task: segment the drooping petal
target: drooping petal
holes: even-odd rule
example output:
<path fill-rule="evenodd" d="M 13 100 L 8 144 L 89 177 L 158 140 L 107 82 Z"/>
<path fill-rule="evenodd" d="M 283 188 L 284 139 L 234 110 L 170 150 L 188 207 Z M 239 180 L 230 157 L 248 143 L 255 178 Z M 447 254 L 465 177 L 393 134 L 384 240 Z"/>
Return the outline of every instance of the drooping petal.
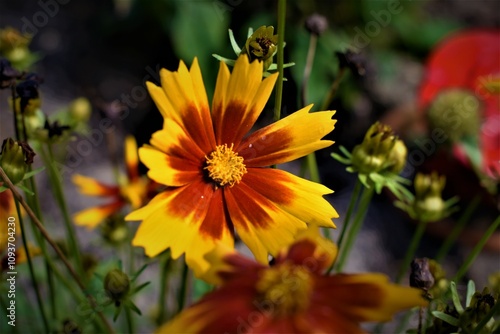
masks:
<path fill-rule="evenodd" d="M 305 222 L 290 214 L 276 205 L 272 201 L 253 189 L 246 183 L 242 182 L 235 187 L 223 189 L 229 214 L 237 232 L 240 237 L 253 253 L 258 261 L 264 263 L 268 263 L 268 253 L 275 255 L 284 246 L 290 243 L 299 230 L 304 230 L 307 226 Z"/>
<path fill-rule="evenodd" d="M 249 168 L 248 173 L 243 176 L 242 183 L 246 184 L 254 190 L 285 211 L 307 223 L 327 227 L 336 227 L 330 219 L 338 218 L 338 214 L 328 201 L 323 198 L 324 195 L 334 192 L 323 185 L 303 179 L 287 172 L 281 170 L 266 168 Z"/>
<path fill-rule="evenodd" d="M 138 157 L 137 145 L 136 141 L 134 137 L 129 135 L 125 139 L 125 159 L 127 170 L 128 177 L 130 182 L 133 182 L 139 178 L 139 173 L 138 168 L 139 164 Z"/>
<path fill-rule="evenodd" d="M 117 196 L 119 193 L 119 188 L 116 186 L 107 185 L 100 182 L 92 178 L 84 176 L 79 174 L 72 175 L 72 181 L 75 185 L 79 187 L 79 192 L 85 195 L 96 196 Z"/>
<path fill-rule="evenodd" d="M 197 273 L 206 271 L 208 264 L 203 256 L 215 246 L 216 242 L 220 241 L 232 247 L 233 238 L 224 209 L 220 191 L 214 191 L 213 186 L 200 180 L 179 188 L 169 189 L 158 195 L 145 207 L 133 212 L 127 216 L 125 220 L 143 220 L 132 242 L 134 246 L 144 247 L 146 254 L 151 257 L 155 256 L 168 248 L 171 249 L 172 258 L 176 259 L 186 252 L 186 261 Z"/>
<path fill-rule="evenodd" d="M 318 112 L 308 113 L 312 106 L 312 104 L 268 126 L 258 130 L 243 140 L 236 150 L 245 160 L 245 164 L 249 167 L 262 167 L 287 162 L 299 158 L 317 150 L 330 146 L 334 142 L 320 139 L 332 131 L 336 122 L 332 117 L 335 112 L 331 111 Z"/>
<path fill-rule="evenodd" d="M 257 61 L 250 63 L 246 56 L 240 56 L 238 59 L 230 76 L 228 76 L 227 66 L 222 62 L 220 66 L 219 76 L 212 106 L 212 112 L 214 123 L 214 127 L 217 144 L 229 144 L 233 143 L 237 145 L 241 139 L 251 129 L 264 107 L 269 98 L 277 78 L 277 74 L 274 74 L 262 81 L 262 63 Z"/>
<path fill-rule="evenodd" d="M 76 225 L 89 227 L 90 230 L 94 228 L 108 217 L 113 214 L 118 212 L 126 203 L 120 201 L 116 201 L 109 204 L 104 205 L 90 208 L 80 211 L 74 215 L 74 221 Z"/>

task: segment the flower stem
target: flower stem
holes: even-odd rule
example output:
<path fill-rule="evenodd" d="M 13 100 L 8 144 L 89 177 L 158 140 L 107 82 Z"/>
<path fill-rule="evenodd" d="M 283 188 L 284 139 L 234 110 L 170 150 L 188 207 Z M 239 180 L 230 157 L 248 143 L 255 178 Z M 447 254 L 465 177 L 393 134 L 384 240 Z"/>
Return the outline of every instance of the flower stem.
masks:
<path fill-rule="evenodd" d="M 72 256 L 76 262 L 77 269 L 82 277 L 85 277 L 81 257 L 74 227 L 67 206 L 61 180 L 62 178 L 54 164 L 55 159 L 51 144 L 47 144 L 48 155 L 44 152 L 43 147 L 41 150 L 44 161 L 48 168 L 49 175 L 55 198 L 62 213 L 67 235 L 69 242 Z"/>
<path fill-rule="evenodd" d="M 33 266 L 32 258 L 29 251 L 28 242 L 26 236 L 26 232 L 19 204 L 19 201 L 15 197 L 15 204 L 18 216 L 21 231 L 21 235 L 24 249 L 26 253 L 26 256 L 33 287 L 34 287 L 36 298 L 39 310 L 41 314 L 44 326 L 45 332 L 48 333 L 50 332 L 50 329 L 46 315 L 43 302 L 41 296 Z"/>
<path fill-rule="evenodd" d="M 187 295 L 187 289 L 189 277 L 189 269 L 186 263 L 184 261 L 183 265 L 183 269 L 181 281 L 181 287 L 179 291 L 178 298 L 178 304 L 177 313 L 179 313 L 183 310 L 185 303 Z"/>
<path fill-rule="evenodd" d="M 358 235 L 367 212 L 372 198 L 374 193 L 374 188 L 372 187 L 370 188 L 363 188 L 362 192 L 360 196 L 360 203 L 353 223 L 349 231 L 346 242 L 345 246 L 340 251 L 339 260 L 336 268 L 337 272 L 341 272 L 345 264 L 351 249 Z"/>
<path fill-rule="evenodd" d="M 458 238 L 460 234 L 463 230 L 466 224 L 470 219 L 472 215 L 478 206 L 480 202 L 481 196 L 477 194 L 472 201 L 468 205 L 464 212 L 458 220 L 454 226 L 453 229 L 446 239 L 436 255 L 435 260 L 440 263 L 448 253 L 450 249 L 455 242 Z"/>
<path fill-rule="evenodd" d="M 128 333 L 135 333 L 134 328 L 133 316 L 131 313 L 130 309 L 127 307 L 125 307 L 125 315 L 127 326 Z"/>
<path fill-rule="evenodd" d="M 465 274 L 486 243 L 487 241 L 500 225 L 500 216 L 498 216 L 496 220 L 493 222 L 473 249 L 467 258 L 457 272 L 456 276 L 452 280 L 458 283 Z"/>
<path fill-rule="evenodd" d="M 304 71 L 301 90 L 301 106 L 304 107 L 307 102 L 307 96 L 308 84 L 313 65 L 317 43 L 318 38 L 316 34 L 310 34 L 310 38 L 308 50 L 305 67 L 304 66 Z"/>
<path fill-rule="evenodd" d="M 158 315 L 156 321 L 157 325 L 161 325 L 165 320 L 166 300 L 166 294 L 168 286 L 168 274 L 170 265 L 172 260 L 169 251 L 163 257 L 160 262 L 160 284 L 159 303 L 158 301 L 159 306 L 159 310 Z"/>
<path fill-rule="evenodd" d="M 327 110 L 328 106 L 329 106 L 335 96 L 337 92 L 344 75 L 345 75 L 346 69 L 346 68 L 342 67 L 344 68 L 340 68 L 339 72 L 336 78 L 332 84 L 328 93 L 327 97 L 324 99 L 320 110 Z"/>
<path fill-rule="evenodd" d="M 105 318 L 101 311 L 97 310 L 98 306 L 93 296 L 87 293 L 85 286 L 76 272 L 58 246 L 52 239 L 43 225 L 17 190 L 4 171 L 0 166 L 0 178 L 2 178 L 6 185 L 12 192 L 15 198 L 23 207 L 35 226 L 37 227 L 41 234 L 47 241 L 57 254 L 70 273 L 77 285 L 87 298 L 92 308 L 99 316 L 106 329 L 106 333 L 114 333 L 114 331 Z"/>
<path fill-rule="evenodd" d="M 426 229 L 427 223 L 425 222 L 419 222 L 416 229 L 406 253 L 403 261 L 400 266 L 395 282 L 396 284 L 400 283 L 410 264 L 415 255 L 417 249 L 423 235 Z"/>
<path fill-rule="evenodd" d="M 286 0 L 278 0 L 278 37 L 277 56 L 278 82 L 277 82 L 275 98 L 274 121 L 278 121 L 281 117 L 281 110 L 283 87 L 283 81 L 284 75 L 283 71 L 284 57 L 284 49 L 283 51 L 284 43 L 285 28 L 286 12 Z"/>
<path fill-rule="evenodd" d="M 339 237 L 337 241 L 337 246 L 339 250 L 342 247 L 345 234 L 348 228 L 349 222 L 353 211 L 359 201 L 360 192 L 362 185 L 361 181 L 358 178 L 353 190 L 350 201 L 343 224 Z M 331 272 L 335 264 L 334 261 L 326 272 L 326 276 Z"/>

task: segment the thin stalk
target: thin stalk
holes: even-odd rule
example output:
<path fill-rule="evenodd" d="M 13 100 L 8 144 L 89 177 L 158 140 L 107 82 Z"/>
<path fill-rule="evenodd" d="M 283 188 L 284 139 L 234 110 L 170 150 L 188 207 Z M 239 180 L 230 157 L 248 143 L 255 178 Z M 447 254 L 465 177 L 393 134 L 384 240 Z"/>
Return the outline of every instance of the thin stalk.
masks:
<path fill-rule="evenodd" d="M 305 106 L 307 102 L 307 96 L 308 84 L 310 76 L 314 62 L 315 53 L 317 44 L 318 36 L 315 34 L 310 34 L 310 38 L 308 50 L 305 67 L 304 66 L 304 71 L 301 90 L 301 106 Z"/>
<path fill-rule="evenodd" d="M 458 220 L 454 226 L 453 229 L 444 242 L 440 249 L 439 249 L 435 259 L 437 262 L 441 262 L 448 253 L 452 246 L 456 241 L 474 212 L 477 208 L 479 204 L 481 199 L 481 195 L 476 195 L 472 201 L 468 205 L 464 212 Z"/>
<path fill-rule="evenodd" d="M 16 200 L 21 204 L 32 221 L 39 230 L 43 236 L 54 250 L 68 270 L 80 289 L 88 299 L 92 308 L 98 315 L 106 328 L 106 333 L 114 333 L 114 331 L 107 321 L 102 312 L 97 310 L 98 305 L 93 297 L 86 292 L 85 286 L 81 280 L 80 277 L 71 265 L 56 243 L 52 239 L 43 225 L 17 190 L 4 171 L 0 166 L 0 178 L 2 178 L 6 185 L 12 192 Z"/>
<path fill-rule="evenodd" d="M 15 204 L 18 216 L 19 223 L 21 231 L 21 235 L 24 249 L 26 253 L 27 260 L 33 287 L 34 287 L 36 298 L 39 310 L 41 314 L 44 326 L 45 332 L 48 333 L 50 332 L 50 329 L 43 302 L 40 292 L 34 269 L 31 255 L 29 251 L 28 242 L 26 236 L 26 232 L 19 204 L 19 200 L 15 199 Z"/>
<path fill-rule="evenodd" d="M 398 326 L 395 332 L 398 333 L 405 333 L 405 329 L 406 329 L 410 319 L 414 314 L 416 310 L 420 310 L 419 309 L 418 307 L 410 310 L 405 313 Z M 384 325 L 384 323 L 381 323 L 376 327 L 378 330 L 373 333 L 381 333 L 381 331 Z"/>
<path fill-rule="evenodd" d="M 337 92 L 341 82 L 344 76 L 346 71 L 346 67 L 341 67 L 343 68 L 340 68 L 339 72 L 336 78 L 332 84 L 328 93 L 328 94 L 325 99 L 324 99 L 320 110 L 327 110 L 328 107 L 332 101 L 335 96 Z"/>
<path fill-rule="evenodd" d="M 340 251 L 339 260 L 336 268 L 337 272 L 341 272 L 359 232 L 369 207 L 372 198 L 374 193 L 374 188 L 373 187 L 369 188 L 363 188 L 360 199 L 360 203 L 352 226 L 349 231 L 346 242 L 345 246 Z"/>
<path fill-rule="evenodd" d="M 278 0 L 278 35 L 277 58 L 278 80 L 276 88 L 275 101 L 274 117 L 274 121 L 278 121 L 281 117 L 281 109 L 283 89 L 283 81 L 284 75 L 283 71 L 284 57 L 284 52 L 283 48 L 284 44 L 285 27 L 286 13 L 286 0 Z"/>
<path fill-rule="evenodd" d="M 172 260 L 169 251 L 164 256 L 160 262 L 160 289 L 158 305 L 159 303 L 159 309 L 158 316 L 156 320 L 157 324 L 159 325 L 163 323 L 165 319 L 166 301 L 166 294 L 168 286 L 168 275 L 170 264 Z"/>
<path fill-rule="evenodd" d="M 127 307 L 125 307 L 125 315 L 127 326 L 128 333 L 135 333 L 134 327 L 133 316 L 129 308 Z"/>
<path fill-rule="evenodd" d="M 43 148 L 41 149 L 44 160 L 47 166 L 55 198 L 62 213 L 67 235 L 69 241 L 71 253 L 76 263 L 77 269 L 82 277 L 85 277 L 80 253 L 75 231 L 69 212 L 66 202 L 61 180 L 62 176 L 61 176 L 53 163 L 55 160 L 51 144 L 47 144 L 48 157 L 44 152 Z"/>
<path fill-rule="evenodd" d="M 338 239 L 337 244 L 338 249 L 341 249 L 345 234 L 348 229 L 349 222 L 353 211 L 359 201 L 359 197 L 360 191 L 362 187 L 362 183 L 358 178 L 353 190 L 353 191 L 343 224 L 341 232 Z M 327 275 L 332 271 L 334 266 L 335 266 L 335 262 L 330 265 L 325 275 Z"/>
<path fill-rule="evenodd" d="M 337 245 L 339 249 L 341 248 L 344 238 L 346 231 L 347 231 L 349 222 L 354 209 L 359 201 L 359 197 L 361 189 L 362 189 L 362 185 L 361 181 L 357 178 L 351 197 L 349 204 L 343 224 L 343 226 L 337 242 Z"/>
<path fill-rule="evenodd" d="M 54 282 L 53 278 L 52 273 L 49 267 L 48 262 L 50 259 L 45 242 L 39 232 L 33 224 L 30 224 L 33 234 L 34 235 L 38 245 L 42 251 L 44 259 L 46 275 L 47 276 L 49 299 L 51 307 L 51 315 L 53 319 L 57 319 L 57 311 Z M 39 199 L 36 183 L 34 177 L 28 178 L 28 184 L 30 189 L 34 194 L 33 196 L 29 195 L 26 196 L 27 201 L 29 206 L 33 208 L 37 216 L 42 223 L 43 219 Z M 28 167 L 28 171 L 31 172 L 33 167 L 31 165 Z"/>
<path fill-rule="evenodd" d="M 423 235 L 426 229 L 427 223 L 425 222 L 419 222 L 416 229 L 406 253 L 403 261 L 400 266 L 395 282 L 396 284 L 400 283 L 410 264 L 415 255 L 417 249 Z"/>
<path fill-rule="evenodd" d="M 462 265 L 457 272 L 456 276 L 451 280 L 458 283 L 465 274 L 474 261 L 481 251 L 487 241 L 500 225 L 500 217 L 499 215 L 495 221 L 494 221 L 483 235 L 480 241 L 478 242 Z"/>
<path fill-rule="evenodd" d="M 189 269 L 186 263 L 184 261 L 183 265 L 183 269 L 181 281 L 181 287 L 178 296 L 178 304 L 177 313 L 178 313 L 182 311 L 184 307 L 187 295 L 187 289 L 189 277 Z"/>

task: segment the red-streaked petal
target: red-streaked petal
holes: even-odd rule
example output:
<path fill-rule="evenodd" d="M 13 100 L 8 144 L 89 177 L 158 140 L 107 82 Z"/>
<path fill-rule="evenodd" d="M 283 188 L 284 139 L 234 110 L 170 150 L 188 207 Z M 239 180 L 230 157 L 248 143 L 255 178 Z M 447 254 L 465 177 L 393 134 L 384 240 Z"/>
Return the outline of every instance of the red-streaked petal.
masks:
<path fill-rule="evenodd" d="M 117 201 L 112 203 L 100 206 L 90 208 L 77 212 L 73 217 L 75 224 L 81 226 L 85 226 L 91 229 L 95 228 L 98 224 L 102 223 L 105 219 L 113 214 L 118 212 L 126 203 L 121 201 Z"/>
<path fill-rule="evenodd" d="M 143 220 L 133 241 L 133 245 L 144 247 L 146 254 L 151 257 L 155 256 L 170 247 L 172 257 L 177 258 L 185 252 L 188 264 L 194 269 L 197 274 L 204 272 L 208 269 L 208 264 L 203 256 L 211 250 L 218 241 L 233 247 L 233 237 L 227 217 L 224 211 L 221 192 L 214 190 L 213 185 L 206 184 L 202 179 L 182 187 L 167 190 L 156 197 L 151 203 L 127 216 L 125 220 Z"/>
<path fill-rule="evenodd" d="M 209 152 L 215 148 L 215 140 L 210 112 L 206 95 L 197 59 L 194 59 L 190 72 L 181 60 L 178 70 L 174 72 L 163 69 L 160 71 L 161 83 L 164 94 L 173 109 L 172 114 L 170 118 L 177 123 L 188 132 L 190 137 L 201 147 L 204 152 Z M 156 90 L 151 93 L 160 94 Z M 161 96 L 158 100 L 162 100 Z"/>
<path fill-rule="evenodd" d="M 269 98 L 277 78 L 277 74 L 274 74 L 262 81 L 262 63 L 257 61 L 249 63 L 247 56 L 240 56 L 237 61 L 230 76 L 226 65 L 221 62 L 212 108 L 212 113 L 217 144 L 229 144 L 233 143 L 237 145 L 241 139 L 251 129 L 264 107 Z"/>
<path fill-rule="evenodd" d="M 79 192 L 85 195 L 94 196 L 119 196 L 119 188 L 116 186 L 107 185 L 100 182 L 92 178 L 84 176 L 79 174 L 72 175 L 72 182 L 79 188 Z"/>
<path fill-rule="evenodd" d="M 127 170 L 127 174 L 130 182 L 133 182 L 139 178 L 139 173 L 138 168 L 139 164 L 138 155 L 137 145 L 136 141 L 134 137 L 128 134 L 125 139 L 125 159 Z"/>
<path fill-rule="evenodd" d="M 331 308 L 331 312 L 340 314 L 354 322 L 369 321 L 387 321 L 391 320 L 394 314 L 405 309 L 417 306 L 426 306 L 427 302 L 423 299 L 421 290 L 413 288 L 400 286 L 390 283 L 386 275 L 380 274 L 355 274 L 351 275 L 341 274 L 332 276 L 316 276 L 314 293 L 311 301 L 311 305 L 327 305 Z"/>
<path fill-rule="evenodd" d="M 268 168 L 249 168 L 248 173 L 243 176 L 242 182 L 248 185 L 257 192 L 287 212 L 307 223 L 327 227 L 336 227 L 330 219 L 338 218 L 338 214 L 328 201 L 323 198 L 324 195 L 334 192 L 323 185 L 303 179 L 285 171 Z"/>
<path fill-rule="evenodd" d="M 256 131 L 247 138 L 243 140 L 236 150 L 245 160 L 246 167 L 260 167 L 283 163 L 299 158 L 317 150 L 330 146 L 334 142 L 320 139 L 332 131 L 336 122 L 332 117 L 335 111 L 326 111 L 309 113 L 310 105 L 284 118 L 277 122 Z"/>
<path fill-rule="evenodd" d="M 263 263 L 267 263 L 268 259 L 268 253 L 275 255 L 284 246 L 290 243 L 299 230 L 305 229 L 308 226 L 301 220 L 281 209 L 268 199 L 257 192 L 245 183 L 241 183 L 231 188 L 225 188 L 224 193 L 230 217 L 238 234 L 246 245 L 250 248 L 257 260 Z"/>

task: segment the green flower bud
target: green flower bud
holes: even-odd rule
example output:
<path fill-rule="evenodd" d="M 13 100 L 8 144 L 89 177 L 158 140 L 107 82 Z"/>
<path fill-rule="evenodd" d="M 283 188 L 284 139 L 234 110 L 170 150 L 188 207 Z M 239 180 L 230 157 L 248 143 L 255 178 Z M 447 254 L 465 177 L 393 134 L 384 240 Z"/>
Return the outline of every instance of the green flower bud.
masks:
<path fill-rule="evenodd" d="M 488 276 L 488 281 L 492 291 L 498 295 L 500 295 L 500 271 L 493 273 Z"/>
<path fill-rule="evenodd" d="M 274 31 L 274 26 L 262 26 L 256 30 L 247 40 L 244 47 L 242 49 L 240 54 L 248 54 L 250 61 L 257 59 L 264 62 L 263 70 L 266 71 L 272 63 L 272 58 L 275 53 L 277 49 L 278 35 L 273 35 Z"/>
<path fill-rule="evenodd" d="M 389 166 L 387 170 L 395 174 L 399 174 L 403 169 L 406 163 L 407 153 L 408 153 L 407 148 L 403 141 L 399 139 L 397 139 L 389 155 L 388 160 L 390 164 L 390 168 Z"/>
<path fill-rule="evenodd" d="M 459 89 L 450 89 L 439 94 L 432 103 L 428 112 L 428 118 L 431 127 L 435 129 L 442 129 L 451 141 L 455 142 L 465 137 L 478 135 L 480 130 L 481 122 L 481 107 L 479 99 L 470 92 Z"/>
<path fill-rule="evenodd" d="M 130 280 L 128 276 L 119 269 L 113 269 L 105 275 L 104 284 L 104 288 L 107 295 L 114 301 L 116 306 L 119 306 L 121 303 L 127 296 L 130 290 Z"/>
<path fill-rule="evenodd" d="M 371 126 L 365 135 L 363 142 L 354 148 L 352 154 L 352 165 L 359 173 L 366 174 L 374 172 L 379 172 L 394 165 L 399 164 L 396 151 L 391 158 L 391 153 L 398 140 L 389 126 L 381 124 L 377 122 Z"/>
<path fill-rule="evenodd" d="M 127 240 L 129 234 L 127 226 L 122 216 L 113 215 L 106 219 L 104 223 L 101 227 L 101 234 L 106 241 L 113 245 L 118 245 L 126 240 Z"/>
<path fill-rule="evenodd" d="M 28 47 L 32 39 L 30 35 L 24 34 L 17 30 L 11 27 L 6 27 L 8 28 L 0 29 L 0 51 L 11 63 L 16 64 L 21 63 L 31 56 L 31 54 Z"/>
<path fill-rule="evenodd" d="M 75 123 L 88 121 L 91 115 L 92 109 L 91 105 L 88 99 L 83 97 L 81 97 L 72 101 L 69 106 L 69 113 L 71 117 L 71 118 Z"/>
<path fill-rule="evenodd" d="M 418 220 L 423 222 L 436 221 L 444 217 L 447 209 L 446 204 L 441 195 L 443 189 L 446 181 L 444 176 L 440 176 L 436 173 L 432 173 L 431 175 L 425 175 L 420 173 L 416 175 L 414 183 L 415 189 L 415 200 L 413 204 L 413 208 Z"/>
<path fill-rule="evenodd" d="M 11 138 L 8 138 L 3 141 L 2 148 L 2 152 L 0 156 L 0 165 L 13 184 L 16 184 L 23 179 L 29 165 L 31 165 L 35 154 L 31 148 L 27 143 L 16 141 Z"/>
<path fill-rule="evenodd" d="M 489 292 L 489 288 L 484 288 L 482 292 L 476 292 L 472 297 L 470 304 L 465 311 L 460 317 L 460 321 L 463 327 L 468 329 L 473 328 L 488 314 L 497 301 L 495 299 Z"/>
<path fill-rule="evenodd" d="M 448 290 L 449 282 L 446 278 L 446 273 L 440 264 L 434 260 L 430 259 L 429 262 L 429 269 L 434 278 L 435 282 L 431 289 L 430 288 L 430 293 L 434 299 L 438 298 L 444 295 Z"/>

